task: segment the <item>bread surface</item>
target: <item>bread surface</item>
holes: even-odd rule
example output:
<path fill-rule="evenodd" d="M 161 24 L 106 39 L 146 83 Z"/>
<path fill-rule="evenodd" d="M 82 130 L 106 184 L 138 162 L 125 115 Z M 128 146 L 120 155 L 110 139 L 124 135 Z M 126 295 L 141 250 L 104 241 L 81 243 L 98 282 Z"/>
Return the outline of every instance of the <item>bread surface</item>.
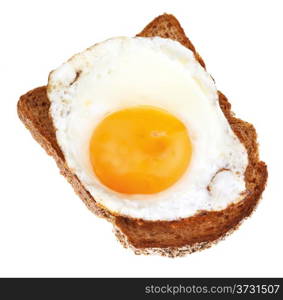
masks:
<path fill-rule="evenodd" d="M 158 254 L 171 257 L 182 256 L 188 253 L 207 248 L 222 239 L 236 229 L 243 220 L 250 215 L 255 208 L 265 187 L 267 179 L 267 168 L 264 162 L 259 160 L 258 148 L 256 131 L 252 125 L 235 117 L 231 110 L 231 105 L 223 94 L 219 92 L 219 104 L 232 129 L 247 149 L 249 162 L 245 174 L 247 197 L 238 203 L 229 205 L 226 209 L 219 211 L 203 211 L 194 216 L 174 221 L 148 221 L 113 215 L 99 205 L 68 167 L 65 161 L 64 156 L 56 140 L 55 130 L 49 114 L 50 103 L 46 94 L 46 87 L 43 86 L 32 90 L 21 97 L 18 103 L 18 115 L 22 121 L 37 141 L 55 160 L 60 170 L 89 209 L 100 217 L 105 218 L 113 224 L 113 230 L 116 236 L 123 246 L 133 249 L 136 254 Z M 159 36 L 176 40 L 192 51 L 201 65 L 205 68 L 204 62 L 190 41 L 186 36 L 177 19 L 173 15 L 165 14 L 156 18 L 143 29 L 137 36 L 148 37 Z"/>

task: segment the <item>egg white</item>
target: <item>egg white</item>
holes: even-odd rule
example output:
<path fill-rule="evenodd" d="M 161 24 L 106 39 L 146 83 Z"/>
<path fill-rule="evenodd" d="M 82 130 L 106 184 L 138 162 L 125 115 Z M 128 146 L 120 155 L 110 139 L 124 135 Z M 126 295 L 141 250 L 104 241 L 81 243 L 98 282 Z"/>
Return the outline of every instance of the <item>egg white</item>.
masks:
<path fill-rule="evenodd" d="M 244 196 L 245 187 L 244 174 L 248 161 L 246 150 L 231 129 L 219 106 L 217 90 L 211 77 L 197 61 L 192 52 L 177 42 L 169 39 L 138 37 L 134 38 L 118 37 L 97 44 L 73 57 L 50 74 L 47 91 L 51 104 L 50 111 L 56 131 L 57 140 L 64 154 L 67 164 L 98 203 L 113 213 L 148 220 L 174 220 L 191 216 L 201 210 L 216 210 L 223 209 L 233 202 L 240 201 Z M 179 118 L 185 125 L 189 133 L 193 146 L 193 153 L 191 163 L 182 178 L 171 187 L 159 193 L 148 195 L 130 195 L 118 193 L 104 186 L 94 174 L 89 158 L 89 142 L 94 129 L 101 120 L 108 114 L 121 109 L 140 105 L 148 105 L 162 108 Z"/>

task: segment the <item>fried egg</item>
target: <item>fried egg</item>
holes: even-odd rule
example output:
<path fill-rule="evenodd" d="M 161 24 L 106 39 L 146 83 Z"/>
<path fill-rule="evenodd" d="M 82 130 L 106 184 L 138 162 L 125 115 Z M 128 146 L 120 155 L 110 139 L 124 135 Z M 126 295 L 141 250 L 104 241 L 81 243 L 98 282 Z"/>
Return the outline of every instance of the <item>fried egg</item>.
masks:
<path fill-rule="evenodd" d="M 219 105 L 217 89 L 212 78 L 195 58 L 193 52 L 173 40 L 156 37 L 150 38 L 134 37 L 136 38 L 116 37 L 95 45 L 76 55 L 50 73 L 47 91 L 48 97 L 51 103 L 50 112 L 56 131 L 57 141 L 64 155 L 67 165 L 78 178 L 97 203 L 114 214 L 147 220 L 175 220 L 192 216 L 201 211 L 221 210 L 231 204 L 243 199 L 246 190 L 244 176 L 248 162 L 247 151 L 232 130 Z"/>

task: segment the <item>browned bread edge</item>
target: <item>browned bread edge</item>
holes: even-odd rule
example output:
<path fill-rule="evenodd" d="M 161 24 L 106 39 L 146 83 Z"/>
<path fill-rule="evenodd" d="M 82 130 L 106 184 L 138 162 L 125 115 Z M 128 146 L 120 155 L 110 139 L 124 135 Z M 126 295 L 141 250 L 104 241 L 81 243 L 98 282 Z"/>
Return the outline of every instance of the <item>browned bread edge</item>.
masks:
<path fill-rule="evenodd" d="M 267 179 L 267 169 L 265 163 L 259 160 L 256 130 L 252 125 L 234 117 L 230 104 L 225 96 L 219 91 L 219 100 L 220 106 L 235 133 L 247 149 L 249 162 L 245 175 L 247 194 L 246 198 L 240 202 L 232 204 L 222 211 L 201 212 L 194 216 L 175 221 L 147 221 L 112 215 L 95 201 L 76 176 L 71 172 L 66 164 L 63 153 L 57 143 L 53 124 L 49 114 L 50 103 L 46 94 L 46 87 L 39 87 L 22 96 L 18 103 L 18 114 L 21 120 L 30 131 L 32 135 L 46 151 L 50 155 L 54 158 L 61 172 L 72 185 L 75 191 L 91 211 L 113 223 L 115 233 L 118 239 L 125 247 L 129 247 L 134 250 L 136 254 L 150 254 L 154 253 L 170 257 L 181 256 L 199 250 L 207 248 L 236 229 L 243 220 L 250 215 L 255 208 L 265 187 Z M 153 20 L 138 36 L 148 37 L 157 36 L 176 40 L 194 52 L 196 58 L 204 68 L 204 62 L 184 32 L 176 18 L 172 15 L 164 14 Z"/>

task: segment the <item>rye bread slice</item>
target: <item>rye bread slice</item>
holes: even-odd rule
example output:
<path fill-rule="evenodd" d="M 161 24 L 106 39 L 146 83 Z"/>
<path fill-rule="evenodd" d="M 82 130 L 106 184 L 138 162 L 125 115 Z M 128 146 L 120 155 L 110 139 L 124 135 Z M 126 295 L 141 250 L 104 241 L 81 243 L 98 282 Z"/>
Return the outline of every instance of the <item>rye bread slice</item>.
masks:
<path fill-rule="evenodd" d="M 115 234 L 120 242 L 126 247 L 133 249 L 136 254 L 158 254 L 171 257 L 182 256 L 188 253 L 207 248 L 230 233 L 238 227 L 242 220 L 249 216 L 255 208 L 265 187 L 267 179 L 267 168 L 264 162 L 259 160 L 257 138 L 256 131 L 252 125 L 235 117 L 231 110 L 231 105 L 223 94 L 219 91 L 219 104 L 232 129 L 246 148 L 248 153 L 249 163 L 245 175 L 247 197 L 238 203 L 229 205 L 226 209 L 219 211 L 203 211 L 194 216 L 174 221 L 148 221 L 113 215 L 98 204 L 80 182 L 76 175 L 71 172 L 66 163 L 62 152 L 56 140 L 55 131 L 49 112 L 50 103 L 46 94 L 46 87 L 43 86 L 30 91 L 21 97 L 18 103 L 18 115 L 33 136 L 49 155 L 53 156 L 61 172 L 73 187 L 76 192 L 92 212 L 101 217 L 105 218 L 113 224 Z M 190 41 L 186 36 L 177 19 L 171 15 L 165 14 L 158 17 L 148 24 L 138 36 L 146 37 L 159 36 L 176 40 L 194 52 L 196 58 L 203 67 L 206 66 Z"/>

